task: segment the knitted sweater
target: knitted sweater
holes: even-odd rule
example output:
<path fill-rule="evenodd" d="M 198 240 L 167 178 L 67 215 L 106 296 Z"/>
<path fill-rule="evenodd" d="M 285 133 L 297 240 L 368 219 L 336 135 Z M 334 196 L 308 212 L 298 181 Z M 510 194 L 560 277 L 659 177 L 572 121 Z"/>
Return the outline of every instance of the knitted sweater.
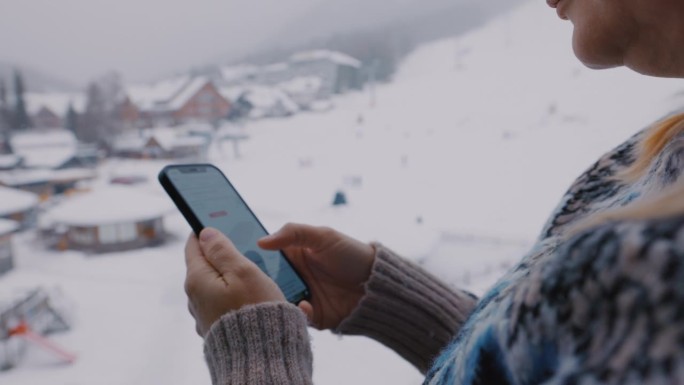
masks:
<path fill-rule="evenodd" d="M 338 333 L 369 336 L 391 348 L 426 374 L 425 384 L 496 385 L 555 384 L 684 384 L 684 215 L 658 219 L 616 221 L 568 236 L 569 226 L 592 214 L 645 199 L 677 181 L 684 167 L 684 136 L 677 137 L 664 148 L 641 179 L 627 184 L 613 177 L 634 162 L 636 145 L 645 137 L 643 131 L 607 154 L 576 180 L 550 218 L 535 246 L 480 300 L 465 291 L 453 290 L 419 267 L 400 258 L 385 247 L 379 246 L 370 279 L 366 284 L 366 294 L 355 311 L 339 326 Z M 214 324 L 206 338 L 205 353 L 214 384 L 311 384 L 312 364 L 305 317 L 296 307 L 286 304 L 260 304 L 227 314 Z"/>

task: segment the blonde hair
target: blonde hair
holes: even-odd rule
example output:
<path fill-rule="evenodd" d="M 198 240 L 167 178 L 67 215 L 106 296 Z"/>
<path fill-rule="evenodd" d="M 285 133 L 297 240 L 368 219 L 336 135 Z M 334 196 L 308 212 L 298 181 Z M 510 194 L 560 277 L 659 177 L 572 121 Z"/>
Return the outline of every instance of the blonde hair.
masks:
<path fill-rule="evenodd" d="M 650 220 L 677 216 L 684 213 L 684 183 L 680 182 L 668 188 L 661 193 L 649 199 L 642 201 L 633 203 L 627 206 L 620 208 L 597 213 L 579 221 L 578 223 L 570 226 L 567 232 L 568 237 L 605 223 L 624 220 Z"/>
<path fill-rule="evenodd" d="M 575 224 L 570 226 L 567 232 L 568 237 L 604 223 L 622 220 L 649 220 L 676 216 L 684 213 L 684 178 L 677 183 L 667 188 L 658 194 L 644 200 L 636 202 L 624 207 L 597 213 L 579 221 Z M 645 134 L 644 139 L 640 142 L 636 160 L 624 171 L 619 173 L 615 178 L 623 182 L 633 182 L 641 178 L 648 169 L 652 162 L 671 140 L 684 131 L 684 112 L 669 117 L 654 124 Z"/>
<path fill-rule="evenodd" d="M 654 159 L 673 138 L 684 131 L 684 113 L 679 113 L 668 117 L 656 123 L 646 132 L 645 137 L 639 144 L 637 158 L 631 166 L 617 175 L 618 179 L 623 181 L 632 182 L 640 178 L 648 168 Z"/>

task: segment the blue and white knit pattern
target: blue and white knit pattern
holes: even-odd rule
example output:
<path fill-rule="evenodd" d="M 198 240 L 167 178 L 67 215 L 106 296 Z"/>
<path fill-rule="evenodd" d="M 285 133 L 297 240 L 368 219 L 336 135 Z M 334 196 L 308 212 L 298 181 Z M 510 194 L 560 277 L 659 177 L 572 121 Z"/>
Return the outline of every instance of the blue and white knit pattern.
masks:
<path fill-rule="evenodd" d="M 633 183 L 621 182 L 613 176 L 634 162 L 636 145 L 645 137 L 643 131 L 600 159 L 573 184 L 545 227 L 538 244 L 484 296 L 456 338 L 436 360 L 424 383 L 438 385 L 619 384 L 663 384 L 684 383 L 684 216 L 648 221 L 624 221 L 608 223 L 566 239 L 567 226 L 592 214 L 642 199 L 676 182 L 684 169 L 684 136 L 679 136 L 668 144 L 641 179 Z"/>

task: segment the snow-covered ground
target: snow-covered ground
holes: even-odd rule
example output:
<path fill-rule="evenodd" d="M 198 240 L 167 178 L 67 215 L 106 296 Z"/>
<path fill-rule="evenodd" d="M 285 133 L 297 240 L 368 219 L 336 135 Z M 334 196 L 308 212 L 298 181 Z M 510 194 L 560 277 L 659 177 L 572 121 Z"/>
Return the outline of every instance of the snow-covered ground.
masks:
<path fill-rule="evenodd" d="M 269 229 L 275 230 L 289 220 L 331 226 L 367 241 L 380 241 L 420 263 L 449 282 L 482 293 L 506 267 L 517 261 L 534 240 L 546 218 L 572 180 L 597 157 L 665 113 L 682 107 L 682 81 L 642 77 L 623 69 L 597 73 L 583 68 L 570 53 L 570 25 L 557 19 L 555 13 L 537 0 L 532 2 L 462 38 L 440 41 L 421 48 L 408 58 L 392 84 L 378 87 L 374 107 L 368 94 L 350 94 L 336 100 L 336 109 L 324 114 L 304 114 L 288 119 L 260 121 L 247 127 L 250 139 L 240 144 L 241 159 L 235 159 L 230 143 L 212 148 L 211 160 L 224 170 Z M 30 350 L 26 361 L 16 369 L 0 374 L 0 384 L 191 384 L 210 383 L 191 317 L 187 314 L 182 286 L 184 274 L 182 247 L 189 228 L 177 213 L 166 218 L 166 227 L 176 238 L 160 248 L 90 257 L 76 252 L 53 253 L 43 249 L 30 231 L 14 238 L 18 269 L 0 278 L 0 291 L 4 294 L 39 285 L 58 287 L 73 302 L 74 330 L 54 337 L 56 342 L 80 356 L 74 365 L 61 365 L 40 351 Z M 385 348 L 364 338 L 343 338 L 313 331 L 316 384 L 420 384 L 421 375 Z M 149 175 L 149 183 L 133 187 L 164 196 L 155 179 L 162 162 L 112 161 L 101 167 L 101 189 L 110 175 Z M 330 207 L 335 193 L 344 189 L 350 205 L 339 208 Z M 136 204 L 132 202 L 112 202 L 112 206 Z"/>

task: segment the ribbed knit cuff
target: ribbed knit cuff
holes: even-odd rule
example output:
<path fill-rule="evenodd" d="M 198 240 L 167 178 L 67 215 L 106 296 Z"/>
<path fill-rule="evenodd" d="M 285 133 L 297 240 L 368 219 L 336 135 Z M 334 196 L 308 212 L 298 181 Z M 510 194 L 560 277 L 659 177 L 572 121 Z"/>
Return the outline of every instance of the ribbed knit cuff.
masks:
<path fill-rule="evenodd" d="M 266 303 L 246 307 L 225 315 L 218 321 L 214 323 L 205 338 L 205 355 L 210 371 L 213 384 L 234 384 L 238 385 L 259 384 L 312 384 L 312 356 L 305 315 L 294 305 L 283 303 Z"/>
<path fill-rule="evenodd" d="M 376 244 L 376 255 L 370 279 L 366 284 L 366 294 L 352 314 L 342 322 L 336 331 L 342 334 L 353 335 L 363 335 L 374 339 L 396 352 L 424 373 L 428 370 L 433 360 L 438 354 L 455 336 L 477 303 L 476 297 L 464 291 L 455 291 L 418 266 L 401 258 L 382 245 Z"/>

